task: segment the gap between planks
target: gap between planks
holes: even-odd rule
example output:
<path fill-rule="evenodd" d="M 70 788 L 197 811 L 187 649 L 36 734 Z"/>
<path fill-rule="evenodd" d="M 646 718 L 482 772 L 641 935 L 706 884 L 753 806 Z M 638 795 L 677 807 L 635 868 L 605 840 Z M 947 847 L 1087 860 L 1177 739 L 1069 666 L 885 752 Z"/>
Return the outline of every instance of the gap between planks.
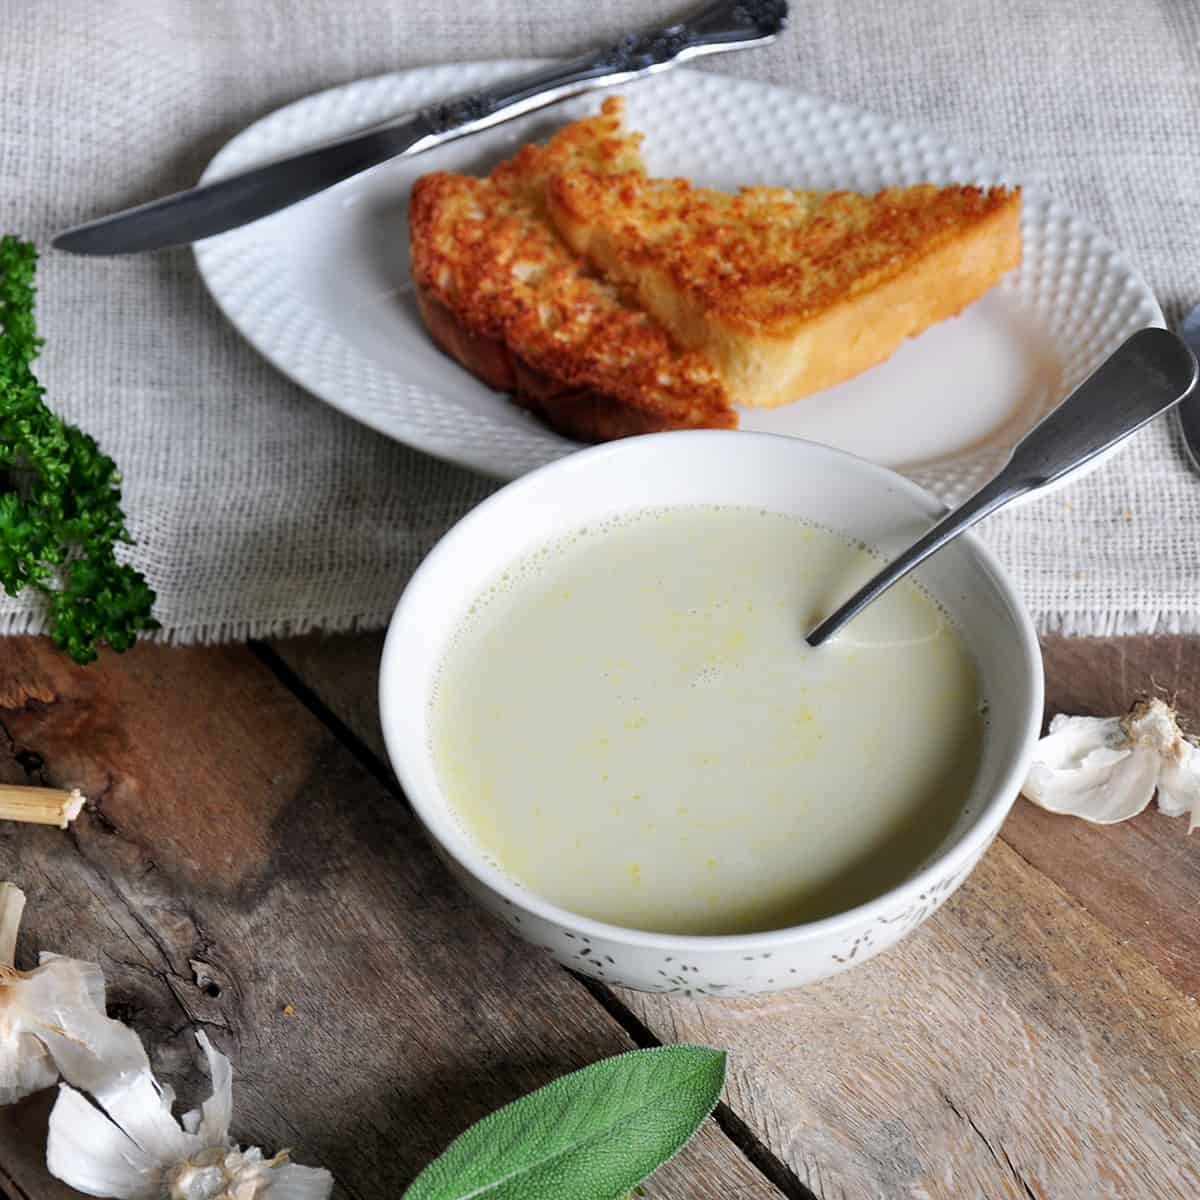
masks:
<path fill-rule="evenodd" d="M 929 922 L 888 965 L 837 977 L 817 997 L 804 991 L 724 1009 L 672 1004 L 673 998 L 618 993 L 617 1002 L 666 1038 L 736 1045 L 751 1065 L 731 1075 L 727 1103 L 816 1194 L 910 1195 L 914 1184 L 937 1196 L 970 1192 L 1027 1200 L 1032 1195 L 1196 1196 L 1197 1174 L 1158 1135 L 1173 1118 L 1198 1129 L 1185 1112 L 1200 1112 L 1200 1094 L 1182 1083 L 1164 1093 L 1161 1081 L 1200 1051 L 1194 996 L 1200 995 L 1200 919 L 1164 906 L 1166 898 L 1198 894 L 1200 864 L 1171 821 L 1152 812 L 1124 826 L 1052 825 L 1049 815 L 1019 801 L 997 845 L 943 916 Z M 1047 711 L 1112 713 L 1128 705 L 1127 686 L 1178 688 L 1181 709 L 1200 714 L 1200 638 L 1051 639 L 1046 641 Z M 374 698 L 379 638 L 288 640 L 275 649 L 360 735 L 376 761 L 385 761 Z M 1120 1121 L 1131 1121 L 1149 1139 L 1140 1152 L 1109 1140 L 1100 1128 L 1081 1139 L 1064 1135 L 1053 1112 L 1038 1107 L 1050 1103 L 1092 1105 Z M 1062 947 L 1080 999 L 1055 974 L 1056 953 L 1046 930 L 1062 922 L 1097 955 L 1094 964 Z M 882 985 L 888 1022 L 865 1021 L 875 1042 L 841 1044 L 862 1058 L 847 1084 L 838 1039 L 877 1005 Z M 1038 1046 L 1037 1064 L 1060 1062 L 1025 1101 L 1034 1111 L 1000 1101 L 1030 1082 L 1012 1055 Z M 887 999 L 904 994 L 904 980 L 956 1002 L 939 1025 L 920 1008 Z M 893 1047 L 896 1041 L 937 1051 L 949 1037 L 962 1053 L 950 1074 Z M 824 1036 L 802 1056 L 776 1011 Z M 1095 1054 L 1080 1055 L 1075 1021 L 1102 1018 Z M 1137 1034 L 1143 1024 L 1153 1025 L 1177 1058 L 1153 1054 L 1158 1039 Z M 1094 977 L 1117 990 L 1115 1003 L 1087 983 Z M 925 1156 L 936 1144 L 940 1175 L 929 1175 Z M 1095 1155 L 1115 1151 L 1121 1163 L 1096 1167 Z M 884 1091 L 865 1107 L 854 1098 L 864 1091 Z M 806 1070 L 809 1083 L 797 1089 L 789 1072 Z M 1126 980 L 1136 980 L 1137 997 L 1125 997 Z M 802 1145 L 790 1139 L 798 1128 L 806 1131 Z M 1129 1084 L 1112 1091 L 1113 1075 Z M 823 1168 L 836 1162 L 832 1181 Z"/>
<path fill-rule="evenodd" d="M 262 642 L 249 642 L 249 649 L 318 721 L 322 722 L 331 733 L 388 792 L 407 808 L 409 803 L 391 771 L 366 742 L 347 725 L 270 645 Z M 722 1100 L 713 1114 L 716 1124 L 753 1167 L 788 1200 L 819 1200 L 784 1161 L 777 1157 L 742 1119 Z M 592 997 L 605 1012 L 620 1025 L 639 1049 L 656 1047 L 664 1044 L 611 990 L 600 983 L 560 967 L 563 972 Z"/>
<path fill-rule="evenodd" d="M 712 1114 L 716 1124 L 753 1166 L 789 1200 L 820 1200 L 785 1162 L 776 1157 L 739 1115 L 722 1099 Z M 640 1048 L 649 1048 L 662 1044 L 645 1023 L 621 1001 L 619 997 L 599 981 L 572 972 L 568 972 L 583 988 L 589 992 Z"/>
<path fill-rule="evenodd" d="M 29 1196 L 5 1170 L 0 1164 L 0 1200 L 32 1200 Z"/>
<path fill-rule="evenodd" d="M 45 893 L 24 933 L 26 957 L 37 944 L 84 956 L 95 948 L 112 972 L 114 1014 L 137 1025 L 159 1073 L 199 1100 L 207 1085 L 188 1026 L 229 1018 L 223 1048 L 247 1049 L 237 1120 L 242 1141 L 272 1147 L 303 1143 L 305 1156 L 330 1168 L 348 1195 L 386 1194 L 388 1174 L 411 1178 L 465 1125 L 551 1079 L 633 1045 L 626 1032 L 547 959 L 522 952 L 517 941 L 467 900 L 432 856 L 411 815 L 261 661 L 241 647 L 190 650 L 146 646 L 85 673 L 54 655 L 45 641 L 14 641 L 0 671 L 0 777 L 77 780 L 90 799 L 86 820 L 68 835 L 30 826 L 0 827 L 0 860 Z M 650 1194 L 675 1197 L 778 1194 L 712 1120 L 683 1156 L 655 1175 Z M 45 1173 L 45 1127 L 52 1090 L 0 1111 L 0 1162 L 25 1194 L 11 1200 L 69 1200 L 69 1192 Z M 222 988 L 214 1005 L 192 959 Z M 295 1022 L 284 1003 L 304 998 Z M 316 913 L 331 922 L 323 932 L 313 924 Z M 346 806 L 354 794 L 372 802 Z"/>

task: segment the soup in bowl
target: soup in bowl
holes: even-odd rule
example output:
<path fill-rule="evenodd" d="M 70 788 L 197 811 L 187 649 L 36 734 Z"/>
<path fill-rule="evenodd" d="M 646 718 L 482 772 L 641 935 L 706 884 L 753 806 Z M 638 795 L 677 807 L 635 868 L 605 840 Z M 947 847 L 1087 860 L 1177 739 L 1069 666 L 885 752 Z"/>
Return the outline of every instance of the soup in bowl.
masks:
<path fill-rule="evenodd" d="M 434 846 L 471 894 L 524 937 L 572 968 L 625 987 L 731 996 L 797 986 L 864 961 L 914 928 L 952 893 L 991 842 L 1019 790 L 1040 726 L 1042 683 L 1036 636 L 1008 581 L 985 548 L 969 534 L 950 545 L 819 648 L 807 647 L 803 635 L 891 555 L 915 538 L 942 511 L 939 503 L 893 472 L 814 444 L 759 434 L 702 431 L 630 439 L 573 455 L 503 488 L 451 529 L 414 575 L 392 618 L 381 669 L 381 710 L 388 755 Z"/>

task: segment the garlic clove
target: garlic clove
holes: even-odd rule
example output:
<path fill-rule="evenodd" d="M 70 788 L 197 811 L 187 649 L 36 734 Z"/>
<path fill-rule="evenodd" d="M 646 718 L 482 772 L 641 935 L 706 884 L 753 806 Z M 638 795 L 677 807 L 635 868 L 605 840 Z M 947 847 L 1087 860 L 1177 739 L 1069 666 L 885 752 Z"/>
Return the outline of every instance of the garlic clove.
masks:
<path fill-rule="evenodd" d="M 20 1003 L 20 988 L 25 976 L 13 968 L 17 935 L 26 901 L 24 893 L 14 885 L 0 882 L 0 1105 L 6 1105 L 54 1084 L 57 1074 L 42 1043 L 25 1029 L 22 1019 L 24 1009 Z"/>
<path fill-rule="evenodd" d="M 123 1200 L 149 1200 L 162 1195 L 162 1161 L 157 1154 L 140 1147 L 103 1113 L 69 1085 L 60 1084 L 58 1097 L 50 1114 L 47 1147 L 47 1166 L 50 1173 L 74 1189 L 91 1196 L 119 1198 Z"/>
<path fill-rule="evenodd" d="M 39 955 L 39 966 L 58 961 L 73 961 L 86 970 L 81 973 L 81 983 L 94 1008 L 100 1012 L 106 1012 L 106 987 L 103 974 L 98 965 L 80 960 L 71 960 L 64 956 L 48 951 L 42 951 Z"/>
<path fill-rule="evenodd" d="M 328 1172 L 291 1163 L 285 1151 L 267 1160 L 258 1148 L 252 1147 L 244 1151 L 234 1148 L 222 1152 L 210 1150 L 171 1173 L 165 1182 L 167 1195 L 174 1200 L 266 1200 L 326 1200 L 332 1188 L 332 1178 Z"/>
<path fill-rule="evenodd" d="M 1104 824 L 1122 820 L 1143 810 L 1149 802 L 1157 779 L 1159 760 L 1153 753 L 1131 750 L 1120 718 L 1067 717 L 1059 715 L 1050 724 L 1050 734 L 1039 742 L 1022 793 L 1048 811 L 1081 816 Z"/>
<path fill-rule="evenodd" d="M 1054 769 L 1074 769 L 1084 765 L 1088 759 L 1102 751 L 1108 750 L 1122 754 L 1128 750 L 1128 740 L 1119 718 L 1072 717 L 1059 714 L 1051 720 L 1048 735 L 1040 740 L 1035 751 L 1034 762 L 1044 764 Z"/>
<path fill-rule="evenodd" d="M 1115 823 L 1128 819 L 1144 810 L 1153 796 L 1161 768 L 1161 759 L 1153 751 L 1140 747 L 1122 755 L 1118 760 L 1100 766 L 1073 768 L 1053 768 L 1037 763 L 1031 768 L 1022 793 L 1048 811 L 1080 817 L 1099 824 Z"/>
<path fill-rule="evenodd" d="M 1048 737 L 1042 739 L 1043 744 L 1060 731 L 1073 735 L 1069 740 L 1075 740 L 1084 737 L 1090 742 L 1120 747 L 1127 740 L 1122 725 L 1123 717 L 1100 718 L 1057 714 L 1052 718 L 1048 728 Z"/>
<path fill-rule="evenodd" d="M 1130 752 L 1129 748 L 1117 749 L 1106 745 L 1088 752 L 1082 759 L 1080 765 L 1086 768 L 1109 766 L 1118 762 L 1127 757 Z"/>
<path fill-rule="evenodd" d="M 313 1168 L 293 1163 L 284 1155 L 278 1155 L 269 1162 L 270 1173 L 267 1178 L 271 1200 L 328 1200 L 332 1190 L 333 1179 L 329 1172 L 321 1168 Z M 243 1199 L 231 1190 L 237 1200 Z"/>
<path fill-rule="evenodd" d="M 1043 808 L 1100 823 L 1113 823 L 1137 815 L 1146 807 L 1157 788 L 1159 809 L 1167 815 L 1192 814 L 1189 832 L 1200 823 L 1200 751 L 1182 735 L 1175 712 L 1159 698 L 1138 702 L 1124 717 L 1092 718 L 1057 715 L 1051 722 L 1048 736 L 1039 741 L 1022 793 Z"/>
<path fill-rule="evenodd" d="M 23 1027 L 41 1042 L 58 1072 L 69 1084 L 96 1097 L 107 1110 L 116 1097 L 150 1075 L 149 1061 L 139 1039 L 133 1030 L 105 1014 L 103 976 L 97 965 L 55 955 L 45 955 L 40 966 L 23 978 L 20 995 Z"/>
<path fill-rule="evenodd" d="M 29 972 L 16 971 L 11 958 L 25 899 L 20 890 L 7 883 L 0 888 L 0 931 L 5 959 L 0 962 L 0 1103 L 8 1103 L 52 1085 L 61 1076 L 67 1083 L 92 1095 L 137 1145 L 172 1145 L 182 1157 L 194 1146 L 174 1120 L 152 1076 L 144 1047 L 132 1029 L 106 1016 L 104 979 L 98 965 L 44 952 L 37 967 Z"/>
<path fill-rule="evenodd" d="M 136 1145 L 148 1154 L 156 1155 L 161 1162 L 185 1160 L 203 1148 L 197 1137 L 181 1128 L 171 1111 L 172 1094 L 164 1094 L 148 1067 L 144 1073 L 123 1081 L 121 1086 L 104 1088 L 103 1094 L 93 1093 L 94 1097 L 108 1115 Z"/>
<path fill-rule="evenodd" d="M 1173 709 L 1159 698 L 1137 703 L 1124 720 L 1125 729 L 1130 740 L 1152 748 L 1159 753 L 1163 764 L 1159 777 L 1157 801 L 1160 811 L 1169 816 L 1190 814 L 1189 835 L 1200 823 L 1200 752 L 1184 737 Z"/>
<path fill-rule="evenodd" d="M 95 1097 L 105 1111 L 93 1106 L 69 1086 L 63 1085 L 50 1118 L 47 1161 L 52 1174 L 86 1194 L 128 1200 L 269 1200 L 328 1200 L 333 1182 L 329 1171 L 292 1165 L 285 1152 L 267 1160 L 257 1148 L 242 1150 L 229 1139 L 229 1128 L 232 1117 L 232 1067 L 201 1031 L 196 1037 L 206 1055 L 213 1086 L 211 1097 L 179 1123 L 170 1113 L 172 1092 L 159 1086 L 148 1069 Z"/>
<path fill-rule="evenodd" d="M 159 1200 L 168 1191 L 167 1176 L 175 1167 L 180 1169 L 204 1149 L 198 1138 L 182 1129 L 169 1110 L 174 1094 L 158 1086 L 147 1063 L 145 1069 L 131 1076 L 120 1073 L 102 1080 L 95 1106 L 69 1085 L 63 1084 L 49 1120 L 46 1163 L 51 1173 L 74 1189 L 90 1195 L 135 1200 L 152 1196 Z"/>
<path fill-rule="evenodd" d="M 183 1117 L 184 1128 L 194 1132 L 204 1146 L 224 1146 L 228 1144 L 230 1126 L 232 1122 L 232 1069 L 228 1058 L 214 1048 L 204 1031 L 198 1031 L 196 1037 L 206 1056 L 212 1087 L 212 1095 L 202 1104 L 200 1112 L 192 1111 Z"/>
<path fill-rule="evenodd" d="M 130 1200 L 267 1200 L 268 1193 L 286 1200 L 328 1200 L 333 1178 L 327 1171 L 291 1164 L 284 1152 L 267 1161 L 256 1147 L 242 1152 L 228 1137 L 232 1116 L 232 1067 L 202 1031 L 196 1035 L 208 1061 L 213 1093 L 198 1111 L 186 1115 L 182 1127 L 172 1114 L 174 1092 L 155 1081 L 144 1047 L 132 1029 L 106 1016 L 104 979 L 98 965 L 44 952 L 33 972 L 16 971 L 12 959 L 26 897 L 16 886 L 0 882 L 0 1103 L 9 1103 L 64 1078 L 48 1122 L 47 1165 L 51 1173 L 76 1190 L 94 1196 Z"/>
<path fill-rule="evenodd" d="M 0 1104 L 11 1103 L 27 1094 L 51 1086 L 62 1073 L 68 1080 L 90 1088 L 132 1056 L 134 1061 L 146 1059 L 140 1043 L 132 1031 L 105 1016 L 103 975 L 97 965 L 44 953 L 39 966 L 30 972 L 16 971 L 12 964 L 16 935 L 25 902 L 24 894 L 12 884 L 0 884 Z"/>
<path fill-rule="evenodd" d="M 1200 752 L 1189 745 L 1188 753 L 1181 762 L 1169 764 L 1163 767 L 1159 778 L 1157 800 L 1158 808 L 1167 816 L 1189 815 L 1189 834 L 1200 824 Z"/>
<path fill-rule="evenodd" d="M 5 1033 L 5 1018 L 0 1014 L 0 1105 L 7 1105 L 51 1086 L 58 1080 L 58 1073 L 41 1043 L 31 1033 Z M 0 979 L 0 990 L 4 986 Z"/>

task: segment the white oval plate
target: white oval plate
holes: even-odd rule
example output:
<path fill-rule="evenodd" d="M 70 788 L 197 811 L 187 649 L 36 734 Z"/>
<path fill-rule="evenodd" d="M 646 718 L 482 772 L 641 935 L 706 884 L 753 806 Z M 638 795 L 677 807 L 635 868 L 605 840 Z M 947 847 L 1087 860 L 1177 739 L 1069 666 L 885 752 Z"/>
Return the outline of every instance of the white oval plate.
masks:
<path fill-rule="evenodd" d="M 592 94 L 409 160 L 387 162 L 287 210 L 195 246 L 199 270 L 219 306 L 247 339 L 285 374 L 344 413 L 403 443 L 507 480 L 577 449 L 446 358 L 425 334 L 413 302 L 407 247 L 407 201 L 415 177 L 438 169 L 484 172 L 525 142 L 596 109 L 600 98 Z M 1136 329 L 1164 321 L 1150 290 L 1106 240 L 1036 188 L 1025 187 L 1023 202 L 1024 264 L 978 302 L 903 346 L 890 360 L 844 384 L 779 409 L 743 411 L 740 427 L 807 438 L 854 453 L 902 472 L 953 505 L 995 472 L 1016 440 Z M 992 164 L 925 134 L 830 101 L 798 95 L 772 85 L 679 69 L 626 88 L 630 126 L 644 132 L 648 170 L 728 190 L 748 183 L 871 192 L 889 184 L 1021 182 Z M 428 67 L 348 84 L 293 103 L 248 127 L 220 151 L 202 177 L 206 182 L 518 72 L 533 63 L 510 61 Z"/>

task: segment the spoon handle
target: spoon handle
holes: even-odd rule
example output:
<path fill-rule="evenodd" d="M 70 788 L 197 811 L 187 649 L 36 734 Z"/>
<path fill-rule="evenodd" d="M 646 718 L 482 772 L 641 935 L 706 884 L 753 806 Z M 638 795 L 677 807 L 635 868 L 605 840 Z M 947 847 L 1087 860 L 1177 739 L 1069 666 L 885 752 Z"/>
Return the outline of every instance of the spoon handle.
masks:
<path fill-rule="evenodd" d="M 814 647 L 823 643 L 867 605 L 952 539 L 1013 499 L 1055 482 L 1109 449 L 1187 396 L 1197 383 L 1197 361 L 1184 343 L 1166 329 L 1146 328 L 1132 335 L 1081 385 L 1018 443 L 1001 471 L 968 500 L 940 520 L 912 546 L 896 558 L 808 634 L 806 641 Z"/>

